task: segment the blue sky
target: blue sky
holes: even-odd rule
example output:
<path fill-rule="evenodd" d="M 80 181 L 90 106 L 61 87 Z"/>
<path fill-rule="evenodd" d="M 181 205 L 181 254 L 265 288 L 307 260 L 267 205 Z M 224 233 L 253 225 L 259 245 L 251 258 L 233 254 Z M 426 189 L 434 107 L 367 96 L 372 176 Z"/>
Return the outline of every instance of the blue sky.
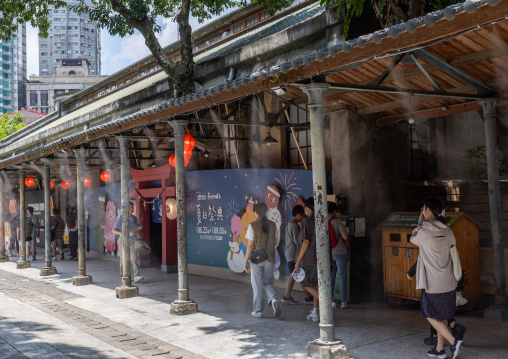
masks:
<path fill-rule="evenodd" d="M 102 44 L 102 51 L 101 55 L 102 63 L 102 67 L 101 74 L 105 74 L 110 75 L 135 62 L 151 54 L 144 43 L 144 39 L 141 34 L 137 33 L 131 36 L 122 38 L 118 36 L 114 37 L 108 34 L 106 30 L 102 30 L 101 34 Z M 39 75 L 38 38 L 37 30 L 27 24 L 27 72 L 29 77 L 32 74 Z M 162 27 L 162 31 L 157 36 L 162 46 L 169 45 L 177 40 L 177 25 L 170 19 L 164 19 L 160 18 L 160 23 Z M 214 17 L 200 24 L 194 19 L 190 19 L 191 27 L 195 30 L 217 19 L 219 17 Z M 235 9 L 227 9 L 221 16 L 233 11 Z"/>

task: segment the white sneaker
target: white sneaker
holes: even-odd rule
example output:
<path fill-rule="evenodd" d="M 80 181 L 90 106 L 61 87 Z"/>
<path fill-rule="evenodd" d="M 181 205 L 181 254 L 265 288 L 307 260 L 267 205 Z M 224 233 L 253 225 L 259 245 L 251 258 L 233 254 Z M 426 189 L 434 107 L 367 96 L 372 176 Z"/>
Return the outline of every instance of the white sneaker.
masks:
<path fill-rule="evenodd" d="M 134 282 L 137 283 L 143 281 L 144 277 L 142 276 L 135 276 L 134 278 Z"/>
<path fill-rule="evenodd" d="M 311 320 L 315 322 L 319 322 L 319 313 L 313 313 L 313 311 L 311 311 L 311 312 L 306 318 L 309 320 Z"/>
<path fill-rule="evenodd" d="M 273 310 L 276 317 L 279 318 L 281 315 L 281 308 L 279 302 L 275 300 L 273 300 L 272 303 Z"/>
<path fill-rule="evenodd" d="M 261 312 L 257 311 L 253 311 L 252 313 L 251 311 L 251 316 L 257 318 L 262 318 L 263 316 Z"/>
<path fill-rule="evenodd" d="M 341 309 L 347 309 L 347 301 L 342 301 L 341 305 Z"/>
<path fill-rule="evenodd" d="M 53 261 L 57 261 L 57 257 L 52 256 L 51 259 Z"/>
<path fill-rule="evenodd" d="M 336 303 L 334 302 L 332 302 L 332 310 L 335 310 L 336 308 Z"/>

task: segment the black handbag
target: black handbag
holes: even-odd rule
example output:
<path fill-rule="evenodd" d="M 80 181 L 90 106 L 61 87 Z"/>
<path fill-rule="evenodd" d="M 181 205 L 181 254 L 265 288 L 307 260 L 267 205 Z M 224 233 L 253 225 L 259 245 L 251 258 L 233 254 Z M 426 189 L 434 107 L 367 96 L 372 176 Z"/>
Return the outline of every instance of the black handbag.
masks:
<path fill-rule="evenodd" d="M 256 264 L 258 264 L 268 259 L 266 251 L 264 248 L 262 248 L 258 250 L 252 253 L 251 252 L 250 259 L 251 263 Z M 266 247 L 268 236 L 268 232 L 266 236 L 265 247 Z"/>

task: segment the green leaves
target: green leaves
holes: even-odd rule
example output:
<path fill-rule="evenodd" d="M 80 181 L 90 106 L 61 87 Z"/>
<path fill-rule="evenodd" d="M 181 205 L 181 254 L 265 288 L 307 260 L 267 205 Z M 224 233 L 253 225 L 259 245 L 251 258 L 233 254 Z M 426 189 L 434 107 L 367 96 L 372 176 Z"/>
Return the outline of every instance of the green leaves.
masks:
<path fill-rule="evenodd" d="M 463 155 L 463 158 L 469 159 L 467 166 L 468 170 L 472 171 L 476 170 L 480 171 L 482 177 L 487 178 L 487 164 L 486 145 L 480 145 L 467 150 Z M 502 151 L 498 148 L 497 150 L 499 166 L 499 175 L 502 176 L 508 175 L 508 167 L 506 163 L 503 159 L 503 155 Z"/>
<path fill-rule="evenodd" d="M 8 114 L 4 114 L 4 115 L 0 117 L 0 140 L 6 137 L 27 126 L 23 121 L 24 116 L 18 113 L 16 113 L 11 119 Z"/>
<path fill-rule="evenodd" d="M 57 0 L 14 0 L 8 1 L 2 0 L 0 3 L 0 17 L 3 19 L 0 22 L 0 39 L 6 41 L 11 39 L 16 36 L 16 33 L 20 24 L 27 23 L 29 22 L 32 26 L 39 29 L 39 35 L 46 38 L 51 24 L 48 19 L 49 9 L 55 9 L 61 7 L 65 7 L 66 3 L 65 1 Z"/>

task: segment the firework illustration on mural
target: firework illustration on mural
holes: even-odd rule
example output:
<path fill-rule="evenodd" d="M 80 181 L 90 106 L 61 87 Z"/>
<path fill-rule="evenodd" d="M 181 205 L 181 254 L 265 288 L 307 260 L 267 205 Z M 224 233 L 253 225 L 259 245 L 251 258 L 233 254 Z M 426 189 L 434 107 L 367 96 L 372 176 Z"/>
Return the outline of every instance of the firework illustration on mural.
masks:
<path fill-rule="evenodd" d="M 225 212 L 226 212 L 226 219 L 230 219 L 229 218 L 239 214 L 240 211 L 239 204 L 236 200 L 235 198 L 232 198 L 228 204 L 228 207 Z"/>
<path fill-rule="evenodd" d="M 192 213 L 192 217 L 194 218 L 194 215 L 196 211 L 196 206 L 199 206 L 199 201 L 198 197 L 200 193 L 197 189 L 197 184 L 195 181 L 191 181 L 186 183 L 186 209 Z"/>
<path fill-rule="evenodd" d="M 298 200 L 300 196 L 295 192 L 303 190 L 297 186 L 299 185 L 296 182 L 296 177 L 293 178 L 294 174 L 294 170 L 288 177 L 288 172 L 283 176 L 281 172 L 279 172 L 280 179 L 275 177 L 275 179 L 280 185 L 282 189 L 282 199 L 285 215 L 286 213 L 286 218 L 292 218 L 291 212 L 293 207 Z"/>

